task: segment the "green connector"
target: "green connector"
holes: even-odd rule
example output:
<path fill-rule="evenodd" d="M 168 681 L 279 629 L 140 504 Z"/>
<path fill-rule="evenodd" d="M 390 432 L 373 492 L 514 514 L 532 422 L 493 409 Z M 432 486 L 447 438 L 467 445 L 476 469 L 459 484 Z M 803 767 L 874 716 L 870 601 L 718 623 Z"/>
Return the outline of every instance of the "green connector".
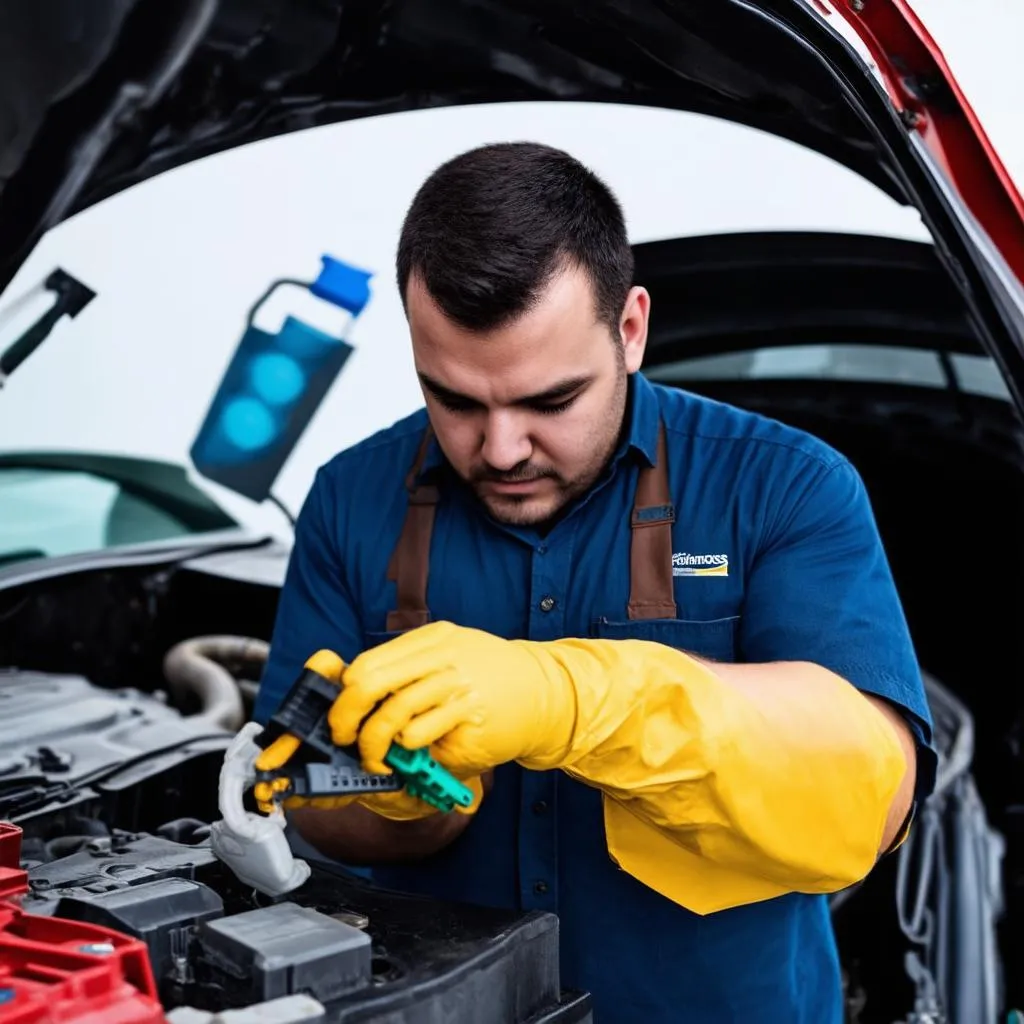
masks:
<path fill-rule="evenodd" d="M 406 790 L 412 795 L 446 813 L 452 810 L 456 805 L 467 807 L 473 803 L 473 793 L 469 788 L 457 780 L 451 773 L 432 758 L 426 748 L 410 750 L 393 743 L 385 758 L 385 762 L 403 778 Z"/>

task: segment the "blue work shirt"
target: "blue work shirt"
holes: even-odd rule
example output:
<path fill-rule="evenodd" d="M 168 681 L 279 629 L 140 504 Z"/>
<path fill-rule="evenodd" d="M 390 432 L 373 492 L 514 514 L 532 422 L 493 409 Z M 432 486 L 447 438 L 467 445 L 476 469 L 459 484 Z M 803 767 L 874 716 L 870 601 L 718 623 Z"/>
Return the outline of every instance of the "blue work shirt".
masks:
<path fill-rule="evenodd" d="M 639 374 L 631 376 L 625 435 L 605 474 L 548 533 L 496 523 L 454 475 L 434 440 L 421 474 L 440 486 L 427 595 L 431 616 L 506 637 L 543 641 L 566 637 L 642 638 L 724 662 L 814 661 L 903 708 L 923 746 L 930 744 L 930 719 L 918 666 L 862 480 L 847 460 L 821 441 L 772 420 L 688 393 L 652 384 Z M 465 833 L 448 848 L 417 865 L 373 870 L 374 879 L 390 888 L 494 906 L 557 912 L 560 918 L 562 985 L 593 992 L 597 1024 L 720 1024 L 725 1021 L 838 1024 L 843 1017 L 839 965 L 826 896 L 794 894 L 701 917 L 667 900 L 617 867 L 606 852 L 600 793 L 557 771 L 533 772 L 508 764 L 497 769 L 493 788 Z M 332 648 L 347 660 L 388 639 L 386 616 L 396 605 L 395 585 L 385 577 L 408 508 L 404 483 L 428 423 L 423 410 L 341 453 L 320 469 L 302 510 L 254 717 L 265 722 L 315 649 Z M 629 620 L 630 515 L 639 467 L 655 460 L 659 415 L 665 423 L 670 485 L 676 508 L 672 550 L 678 619 Z M 928 764 L 921 763 L 919 796 L 931 785 Z"/>

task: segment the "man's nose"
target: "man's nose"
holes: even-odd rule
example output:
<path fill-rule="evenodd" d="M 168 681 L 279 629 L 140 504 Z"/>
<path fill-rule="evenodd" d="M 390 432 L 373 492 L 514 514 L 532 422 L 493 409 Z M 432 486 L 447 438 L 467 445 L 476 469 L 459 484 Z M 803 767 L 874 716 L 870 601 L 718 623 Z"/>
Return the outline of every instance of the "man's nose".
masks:
<path fill-rule="evenodd" d="M 486 424 L 481 455 L 488 464 L 498 471 L 508 471 L 529 459 L 532 453 L 532 444 L 527 430 L 519 417 L 512 413 L 498 412 L 490 415 Z"/>

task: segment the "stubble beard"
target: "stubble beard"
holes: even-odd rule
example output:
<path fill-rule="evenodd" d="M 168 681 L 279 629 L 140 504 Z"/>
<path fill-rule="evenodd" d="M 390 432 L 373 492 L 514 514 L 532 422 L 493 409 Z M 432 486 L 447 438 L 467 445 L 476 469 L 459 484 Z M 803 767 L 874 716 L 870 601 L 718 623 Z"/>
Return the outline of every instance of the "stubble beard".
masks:
<path fill-rule="evenodd" d="M 555 482 L 557 488 L 553 497 L 540 501 L 530 496 L 519 497 L 509 496 L 497 499 L 480 493 L 480 483 L 472 482 L 477 497 L 496 521 L 511 526 L 549 528 L 557 522 L 572 503 L 584 495 L 596 482 L 608 464 L 618 444 L 623 428 L 628 377 L 624 363 L 620 362 L 616 385 L 608 415 L 601 418 L 600 425 L 607 427 L 602 433 L 601 444 L 594 449 L 585 468 L 569 479 L 552 471 L 545 476 Z M 519 479 L 531 479 L 531 473 L 527 466 L 520 473 Z M 515 471 L 500 478 L 505 481 L 514 481 L 517 477 Z"/>

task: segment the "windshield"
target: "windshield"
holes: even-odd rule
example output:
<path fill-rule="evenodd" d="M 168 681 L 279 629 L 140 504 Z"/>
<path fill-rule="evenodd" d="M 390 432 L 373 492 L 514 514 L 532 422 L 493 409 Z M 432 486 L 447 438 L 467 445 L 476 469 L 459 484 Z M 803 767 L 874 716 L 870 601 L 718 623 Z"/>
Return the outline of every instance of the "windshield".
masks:
<path fill-rule="evenodd" d="M 0 455 L 0 567 L 15 561 L 63 556 L 124 546 L 170 541 L 236 528 L 238 524 L 203 493 L 190 486 L 181 468 L 153 461 L 91 455 L 84 453 L 25 453 L 18 455 Z"/>
<path fill-rule="evenodd" d="M 1011 401 L 1011 395 L 997 366 L 990 357 L 893 346 L 820 344 L 775 347 L 680 360 L 649 367 L 645 372 L 650 379 L 677 384 L 688 382 L 734 380 L 809 379 L 889 384 L 900 384 L 957 391 Z"/>
<path fill-rule="evenodd" d="M 257 299 L 275 279 L 313 280 L 325 253 L 372 272 L 370 300 L 348 339 L 354 349 L 274 485 L 274 495 L 296 513 L 319 466 L 339 451 L 418 408 L 423 400 L 412 362 L 403 308 L 394 281 L 394 257 L 403 218 L 415 192 L 437 164 L 473 146 L 503 139 L 533 139 L 563 147 L 592 167 L 619 194 L 633 241 L 745 231 L 848 231 L 928 241 L 921 218 L 845 168 L 794 144 L 745 127 L 683 112 L 606 104 L 507 103 L 372 117 L 268 140 L 183 166 L 89 208 L 45 236 L 0 299 L 0 316 L 59 267 L 96 294 L 74 319 L 64 318 L 0 389 L 0 452 L 80 452 L 125 455 L 177 465 L 192 487 L 247 527 L 289 536 L 285 517 L 199 477 L 188 454 Z M 196 529 L 159 502 L 89 472 L 41 471 L 4 474 L 0 514 L 3 551 L 63 552 L 119 544 Z M 13 330 L 0 329 L 0 350 L 13 340 Z"/>
<path fill-rule="evenodd" d="M 118 545 L 157 541 L 187 535 L 192 532 L 184 523 L 151 503 L 125 491 L 118 484 L 86 473 L 23 468 L 0 468 L 0 507 L 4 510 L 0 522 L 0 565 L 27 558 L 59 556 L 107 548 Z"/>

